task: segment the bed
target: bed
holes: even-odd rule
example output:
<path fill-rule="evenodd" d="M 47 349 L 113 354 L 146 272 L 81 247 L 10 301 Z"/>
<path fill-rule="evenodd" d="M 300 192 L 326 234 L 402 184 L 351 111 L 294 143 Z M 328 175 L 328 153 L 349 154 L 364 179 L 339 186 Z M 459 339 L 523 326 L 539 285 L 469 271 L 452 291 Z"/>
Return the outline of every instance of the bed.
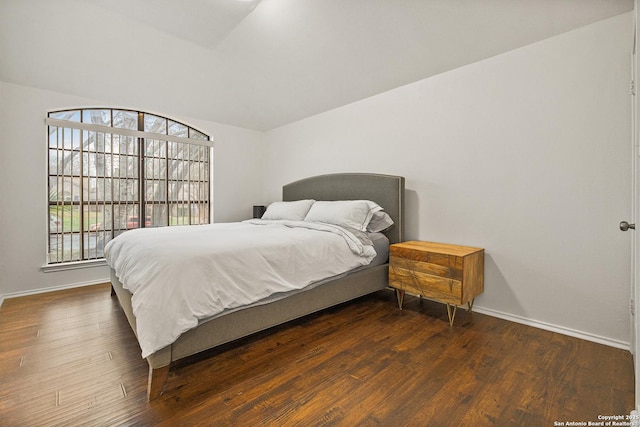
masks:
<path fill-rule="evenodd" d="M 273 301 L 234 310 L 201 323 L 179 336 L 174 342 L 147 355 L 146 359 L 149 365 L 148 386 L 147 393 L 150 401 L 160 396 L 172 363 L 198 353 L 289 321 L 388 287 L 388 261 L 384 260 L 375 266 L 359 268 L 330 280 L 324 280 L 319 284 Z M 353 173 L 322 175 L 304 179 L 285 185 L 282 192 L 283 202 L 310 199 L 318 201 L 370 200 L 379 204 L 395 223 L 383 233 L 391 244 L 403 241 L 404 227 L 404 177 L 376 174 Z M 112 294 L 116 296 L 138 340 L 137 323 L 132 306 L 132 293 L 122 285 L 113 266 L 111 270 Z"/>

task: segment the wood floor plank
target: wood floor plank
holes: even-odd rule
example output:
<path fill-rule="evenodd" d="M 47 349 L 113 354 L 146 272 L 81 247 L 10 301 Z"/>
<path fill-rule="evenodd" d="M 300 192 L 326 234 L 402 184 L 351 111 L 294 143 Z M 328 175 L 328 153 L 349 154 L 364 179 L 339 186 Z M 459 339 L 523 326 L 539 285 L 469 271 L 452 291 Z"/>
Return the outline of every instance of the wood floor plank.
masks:
<path fill-rule="evenodd" d="M 164 395 L 150 404 L 146 398 L 147 363 L 141 359 L 139 346 L 108 284 L 7 299 L 0 309 L 0 424 L 11 426 L 79 426 L 128 425 L 157 426 L 263 425 L 286 426 L 454 425 L 495 426 L 553 425 L 554 421 L 597 421 L 597 414 L 628 414 L 634 403 L 633 362 L 629 352 L 478 314 L 459 310 L 454 327 L 449 327 L 445 306 L 426 300 L 407 296 L 403 310 L 397 309 L 394 293 L 385 290 L 248 337 L 177 364 L 169 372 Z"/>

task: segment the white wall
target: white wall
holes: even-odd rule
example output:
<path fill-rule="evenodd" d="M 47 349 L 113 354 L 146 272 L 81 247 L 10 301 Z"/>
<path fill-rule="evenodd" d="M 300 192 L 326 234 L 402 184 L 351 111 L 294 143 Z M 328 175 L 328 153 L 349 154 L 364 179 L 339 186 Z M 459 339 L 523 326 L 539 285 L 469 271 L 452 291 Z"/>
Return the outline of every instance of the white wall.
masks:
<path fill-rule="evenodd" d="M 108 277 L 107 267 L 99 267 L 68 271 L 43 273 L 40 268 L 46 263 L 47 192 L 46 177 L 46 128 L 44 122 L 48 110 L 86 106 L 114 106 L 107 100 L 88 99 L 14 84 L 0 82 L 0 202 L 0 296 L 68 285 L 97 282 Z M 160 106 L 151 112 L 163 113 L 206 132 L 214 138 L 214 217 L 216 222 L 239 220 L 251 217 L 253 204 L 262 203 L 261 168 L 264 151 L 261 133 L 201 120 L 197 120 L 173 115 Z M 136 105 L 114 105 L 136 109 Z"/>
<path fill-rule="evenodd" d="M 281 184 L 312 175 L 331 172 L 362 171 L 404 175 L 407 189 L 407 238 L 466 244 L 486 248 L 485 292 L 475 302 L 478 310 L 624 347 L 629 346 L 629 306 L 630 233 L 619 232 L 617 222 L 630 216 L 630 107 L 629 92 L 632 15 L 628 13 L 510 52 L 273 130 L 265 134 L 269 149 L 265 177 L 266 201 L 279 200 Z"/>

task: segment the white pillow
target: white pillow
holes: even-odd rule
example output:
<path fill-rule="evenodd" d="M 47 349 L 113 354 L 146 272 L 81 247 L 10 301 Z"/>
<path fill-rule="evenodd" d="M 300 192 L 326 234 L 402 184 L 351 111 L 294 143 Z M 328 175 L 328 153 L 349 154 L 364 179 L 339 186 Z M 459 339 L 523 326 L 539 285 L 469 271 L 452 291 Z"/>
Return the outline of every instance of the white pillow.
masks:
<path fill-rule="evenodd" d="M 365 231 L 374 213 L 383 209 L 374 202 L 363 200 L 349 200 L 347 201 L 319 201 L 315 202 L 305 217 L 305 221 L 310 222 L 319 222 L 354 228 L 361 231 Z"/>
<path fill-rule="evenodd" d="M 385 211 L 379 211 L 374 213 L 367 227 L 367 232 L 381 232 L 385 231 L 391 227 L 394 223 L 390 216 Z"/>
<path fill-rule="evenodd" d="M 261 218 L 264 220 L 289 220 L 300 221 L 304 220 L 312 205 L 314 204 L 315 200 L 309 199 L 304 200 L 283 202 L 275 202 L 270 204 Z"/>

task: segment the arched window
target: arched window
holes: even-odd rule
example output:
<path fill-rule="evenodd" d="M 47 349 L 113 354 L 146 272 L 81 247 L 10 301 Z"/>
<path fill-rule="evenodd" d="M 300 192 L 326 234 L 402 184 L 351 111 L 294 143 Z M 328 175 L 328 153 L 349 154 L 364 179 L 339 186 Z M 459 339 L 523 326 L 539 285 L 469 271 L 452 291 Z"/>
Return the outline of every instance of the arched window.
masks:
<path fill-rule="evenodd" d="M 83 261 L 103 258 L 103 247 L 111 239 L 121 233 L 134 228 L 198 224 L 210 223 L 210 190 L 212 142 L 209 136 L 191 127 L 165 117 L 138 111 L 106 108 L 92 108 L 50 112 L 46 121 L 48 128 L 48 264 Z"/>

